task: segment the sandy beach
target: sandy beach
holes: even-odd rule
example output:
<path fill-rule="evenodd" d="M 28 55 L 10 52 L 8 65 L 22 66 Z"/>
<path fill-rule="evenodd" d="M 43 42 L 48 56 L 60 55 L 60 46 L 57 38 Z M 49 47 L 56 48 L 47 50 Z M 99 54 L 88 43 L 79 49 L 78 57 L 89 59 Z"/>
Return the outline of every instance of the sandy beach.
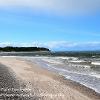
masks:
<path fill-rule="evenodd" d="M 9 100 L 10 97 L 10 100 L 47 100 L 100 100 L 100 94 L 97 93 L 91 89 L 87 88 L 86 87 L 79 84 L 71 81 L 72 80 L 65 80 L 64 77 L 61 76 L 56 74 L 57 73 L 50 72 L 38 66 L 41 66 L 39 65 L 34 61 L 34 63 L 29 62 L 23 59 L 19 59 L 15 57 L 0 57 L 0 100 Z"/>

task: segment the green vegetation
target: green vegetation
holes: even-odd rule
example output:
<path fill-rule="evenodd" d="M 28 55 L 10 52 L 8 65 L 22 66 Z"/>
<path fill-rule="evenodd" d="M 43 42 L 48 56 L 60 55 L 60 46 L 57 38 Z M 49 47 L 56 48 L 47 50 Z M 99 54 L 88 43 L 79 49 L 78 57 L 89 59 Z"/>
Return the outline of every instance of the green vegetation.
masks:
<path fill-rule="evenodd" d="M 0 47 L 0 51 L 3 52 L 27 52 L 40 51 L 51 51 L 47 48 L 41 47 L 16 47 L 9 46 L 5 47 Z"/>

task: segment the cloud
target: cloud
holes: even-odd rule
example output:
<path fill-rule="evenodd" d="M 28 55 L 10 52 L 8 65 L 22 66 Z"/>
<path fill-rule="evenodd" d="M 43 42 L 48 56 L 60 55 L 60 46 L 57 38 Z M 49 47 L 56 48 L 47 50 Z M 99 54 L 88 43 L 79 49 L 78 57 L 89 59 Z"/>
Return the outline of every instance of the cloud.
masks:
<path fill-rule="evenodd" d="M 44 46 L 48 46 L 47 47 L 52 49 L 57 48 L 68 48 L 78 45 L 75 43 L 64 41 L 53 41 L 51 42 L 44 43 Z"/>
<path fill-rule="evenodd" d="M 15 7 L 24 7 L 29 8 L 35 11 L 36 9 L 36 11 L 39 10 L 50 12 L 57 13 L 62 13 L 66 14 L 71 13 L 83 13 L 94 12 L 98 10 L 100 10 L 100 0 L 0 0 L 0 7 L 8 7 L 8 8 L 12 7 L 10 8 Z"/>
<path fill-rule="evenodd" d="M 10 42 L 0 42 L 0 47 L 12 46 L 25 47 L 46 47 L 48 45 L 45 45 L 45 43 L 34 42 L 30 43 L 22 43 Z"/>
<path fill-rule="evenodd" d="M 100 42 L 94 42 L 96 41 L 92 42 L 83 42 L 81 43 L 75 42 L 61 41 L 51 41 L 53 42 L 48 42 L 43 44 L 43 46 L 47 47 L 52 50 L 58 50 L 62 51 L 65 50 L 63 51 L 72 50 L 100 50 Z"/>
<path fill-rule="evenodd" d="M 51 50 L 56 50 L 61 51 L 65 50 L 63 51 L 72 50 L 100 50 L 100 42 L 94 42 L 96 41 L 92 42 L 87 42 L 79 43 L 75 42 L 61 41 L 50 41 L 52 42 L 47 42 L 43 43 L 39 42 L 27 43 L 17 43 L 3 42 L 0 43 L 0 47 L 11 46 L 15 46 L 30 47 L 46 47 L 50 49 Z"/>
<path fill-rule="evenodd" d="M 9 42 L 0 42 L 0 47 L 2 47 L 14 45 L 14 42 L 13 44 Z"/>

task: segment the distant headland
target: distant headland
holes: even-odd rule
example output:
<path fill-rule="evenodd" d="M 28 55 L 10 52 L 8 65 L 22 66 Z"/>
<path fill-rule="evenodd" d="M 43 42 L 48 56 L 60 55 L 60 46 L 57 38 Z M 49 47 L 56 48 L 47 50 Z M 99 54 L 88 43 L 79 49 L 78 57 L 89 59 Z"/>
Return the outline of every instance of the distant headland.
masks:
<path fill-rule="evenodd" d="M 6 47 L 0 47 L 0 52 L 27 52 L 40 51 L 51 51 L 47 48 L 41 47 L 16 47 L 8 46 Z"/>

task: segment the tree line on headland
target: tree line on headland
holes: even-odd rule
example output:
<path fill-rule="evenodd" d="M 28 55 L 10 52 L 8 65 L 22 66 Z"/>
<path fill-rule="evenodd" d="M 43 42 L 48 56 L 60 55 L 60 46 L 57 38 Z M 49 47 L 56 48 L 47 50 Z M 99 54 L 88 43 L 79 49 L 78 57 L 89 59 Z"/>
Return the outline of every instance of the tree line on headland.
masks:
<path fill-rule="evenodd" d="M 9 46 L 5 47 L 0 47 L 0 51 L 3 52 L 27 52 L 40 51 L 51 51 L 47 48 L 41 47 L 16 47 Z"/>

